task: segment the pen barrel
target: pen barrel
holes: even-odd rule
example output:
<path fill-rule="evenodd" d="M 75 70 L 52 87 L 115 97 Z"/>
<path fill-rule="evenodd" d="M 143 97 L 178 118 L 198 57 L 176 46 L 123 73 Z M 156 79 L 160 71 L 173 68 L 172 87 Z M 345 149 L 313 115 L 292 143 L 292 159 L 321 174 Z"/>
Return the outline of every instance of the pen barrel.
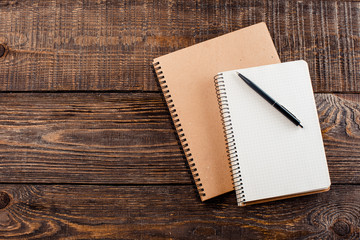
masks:
<path fill-rule="evenodd" d="M 245 77 L 243 75 L 242 77 L 243 81 L 249 86 L 271 105 L 276 104 L 276 101 L 265 92 L 253 82 Z"/>
<path fill-rule="evenodd" d="M 281 105 L 276 102 L 275 102 L 273 106 L 286 117 L 297 126 L 300 125 L 300 120 L 295 117 L 294 115 L 283 106 Z"/>

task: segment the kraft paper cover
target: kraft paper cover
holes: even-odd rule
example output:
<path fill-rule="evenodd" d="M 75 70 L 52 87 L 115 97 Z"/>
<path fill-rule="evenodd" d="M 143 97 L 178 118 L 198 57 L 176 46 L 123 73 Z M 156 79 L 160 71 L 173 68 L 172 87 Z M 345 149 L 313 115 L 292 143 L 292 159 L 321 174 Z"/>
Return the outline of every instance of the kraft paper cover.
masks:
<path fill-rule="evenodd" d="M 232 178 L 227 155 L 225 138 L 213 78 L 218 72 L 270 64 L 281 63 L 265 23 L 259 23 L 224 35 L 192 46 L 154 59 L 153 63 L 161 86 L 185 153 L 187 159 L 195 180 L 202 201 L 209 199 L 233 190 Z"/>

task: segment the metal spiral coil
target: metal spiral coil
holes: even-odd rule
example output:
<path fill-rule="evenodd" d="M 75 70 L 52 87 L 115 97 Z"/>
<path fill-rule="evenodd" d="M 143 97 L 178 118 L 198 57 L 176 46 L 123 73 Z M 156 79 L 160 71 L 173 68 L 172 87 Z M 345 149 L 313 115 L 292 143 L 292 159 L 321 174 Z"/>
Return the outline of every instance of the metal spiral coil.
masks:
<path fill-rule="evenodd" d="M 196 165 L 192 156 L 191 151 L 188 145 L 187 140 L 183 131 L 181 123 L 179 118 L 169 90 L 162 70 L 161 69 L 160 62 L 154 62 L 153 65 L 155 72 L 157 76 L 164 96 L 167 104 L 176 129 L 182 146 L 191 171 L 194 178 L 195 183 L 199 193 L 202 197 L 206 196 L 205 191 L 198 172 L 197 171 Z"/>
<path fill-rule="evenodd" d="M 234 135 L 228 101 L 225 86 L 224 78 L 222 73 L 218 73 L 214 78 L 215 85 L 218 102 L 220 111 L 222 118 L 222 122 L 224 130 L 224 134 L 226 141 L 226 148 L 227 154 L 229 161 L 232 174 L 233 182 L 234 187 L 236 191 L 236 195 L 238 202 L 240 206 L 244 206 L 246 201 L 245 196 L 240 167 L 237 151 Z"/>

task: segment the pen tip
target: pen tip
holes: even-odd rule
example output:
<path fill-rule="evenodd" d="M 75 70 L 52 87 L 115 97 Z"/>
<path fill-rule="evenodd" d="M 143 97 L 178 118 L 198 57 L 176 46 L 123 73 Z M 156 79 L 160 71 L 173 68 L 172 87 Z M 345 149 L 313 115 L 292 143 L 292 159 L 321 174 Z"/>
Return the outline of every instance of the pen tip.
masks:
<path fill-rule="evenodd" d="M 302 128 L 305 128 L 300 124 L 298 125 Z"/>
<path fill-rule="evenodd" d="M 240 78 L 244 79 L 244 77 L 241 73 L 237 72 L 236 72 Z"/>

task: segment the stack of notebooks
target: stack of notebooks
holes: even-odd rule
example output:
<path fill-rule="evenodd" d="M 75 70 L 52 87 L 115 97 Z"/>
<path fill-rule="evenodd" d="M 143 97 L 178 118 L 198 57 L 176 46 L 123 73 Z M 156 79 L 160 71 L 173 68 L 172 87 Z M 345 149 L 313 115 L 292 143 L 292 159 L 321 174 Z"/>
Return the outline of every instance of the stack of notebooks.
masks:
<path fill-rule="evenodd" d="M 239 206 L 327 191 L 330 186 L 330 181 L 309 71 L 306 62 L 301 60 L 285 63 L 281 63 L 265 23 L 260 23 L 154 59 L 153 64 L 166 101 L 202 201 L 224 194 L 235 189 L 237 200 Z M 248 79 L 262 91 L 254 90 L 240 75 Z M 272 102 L 264 96 L 265 92 L 283 106 Z M 294 124 L 290 118 L 301 120 L 301 124 Z"/>

